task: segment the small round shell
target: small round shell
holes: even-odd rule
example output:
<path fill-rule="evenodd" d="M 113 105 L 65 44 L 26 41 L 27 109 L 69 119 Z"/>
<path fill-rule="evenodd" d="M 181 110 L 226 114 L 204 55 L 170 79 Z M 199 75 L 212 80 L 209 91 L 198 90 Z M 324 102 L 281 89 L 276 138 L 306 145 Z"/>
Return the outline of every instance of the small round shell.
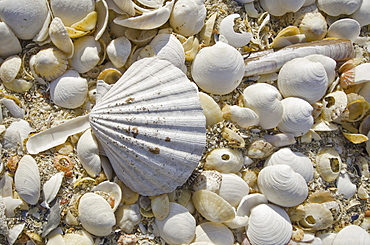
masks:
<path fill-rule="evenodd" d="M 17 55 L 13 55 L 15 56 L 10 56 L 2 62 L 1 66 L 0 67 L 0 78 L 3 83 L 7 83 L 13 81 L 17 76 L 20 71 L 22 65 L 22 61 L 20 57 Z"/>
<path fill-rule="evenodd" d="M 327 34 L 328 37 L 334 37 L 340 39 L 348 39 L 352 41 L 352 42 L 359 36 L 361 28 L 360 24 L 354 19 L 348 18 L 344 18 L 346 19 L 341 19 L 336 21 L 329 26 Z"/>
<path fill-rule="evenodd" d="M 330 182 L 334 181 L 339 175 L 341 168 L 342 162 L 338 152 L 333 148 L 327 148 L 329 147 L 325 148 L 322 148 L 318 153 L 316 159 L 316 168 L 320 175 L 325 181 Z"/>
<path fill-rule="evenodd" d="M 201 49 L 195 58 L 192 64 L 191 71 L 193 79 L 199 87 L 207 92 L 220 95 L 227 94 L 234 90 L 240 83 L 244 75 L 245 66 L 242 55 L 233 47 L 223 42 L 217 42 L 215 45 Z"/>
<path fill-rule="evenodd" d="M 303 229 L 311 231 L 322 230 L 320 229 L 325 229 L 332 225 L 333 221 L 333 217 L 331 212 L 325 207 L 322 204 L 318 203 L 308 203 L 303 206 L 304 208 L 304 212 L 305 212 L 304 216 L 300 221 L 299 219 L 299 224 Z"/>
<path fill-rule="evenodd" d="M 123 205 L 118 208 L 116 212 L 117 226 L 125 232 L 128 233 L 132 233 L 134 229 L 135 226 L 140 223 L 141 219 L 140 208 L 138 204 L 135 204 L 131 205 Z"/>
<path fill-rule="evenodd" d="M 122 191 L 119 185 L 116 183 L 108 181 L 104 181 L 93 187 L 91 191 L 100 191 L 105 193 L 109 196 L 108 199 L 113 201 L 112 208 L 114 212 L 120 204 L 121 203 L 122 195 Z"/>
<path fill-rule="evenodd" d="M 111 41 L 107 46 L 106 51 L 110 61 L 111 61 L 116 68 L 120 68 L 124 66 L 131 52 L 131 42 L 124 36 L 122 36 Z"/>
<path fill-rule="evenodd" d="M 216 170 L 223 173 L 234 173 L 238 172 L 241 168 L 243 164 L 243 157 L 241 152 L 237 150 L 226 148 L 218 148 L 213 150 L 212 150 L 206 158 L 206 163 L 205 161 L 204 169 L 209 170 Z"/>
<path fill-rule="evenodd" d="M 300 32 L 306 36 L 306 40 L 310 42 L 311 41 L 320 40 L 324 38 L 327 32 L 327 24 L 325 18 L 321 13 L 317 12 L 315 13 L 306 13 L 303 18 L 299 26 Z"/>
<path fill-rule="evenodd" d="M 232 232 L 228 227 L 224 225 L 219 223 L 210 222 L 206 222 L 197 226 L 195 232 L 195 237 L 194 242 L 196 243 L 200 243 L 230 245 L 234 244 L 234 236 Z"/>

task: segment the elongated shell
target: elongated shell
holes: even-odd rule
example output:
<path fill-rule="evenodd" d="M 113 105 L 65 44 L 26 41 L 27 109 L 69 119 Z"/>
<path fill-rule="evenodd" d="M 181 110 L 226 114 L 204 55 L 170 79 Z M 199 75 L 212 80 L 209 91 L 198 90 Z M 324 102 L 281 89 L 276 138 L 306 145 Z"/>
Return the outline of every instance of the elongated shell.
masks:
<path fill-rule="evenodd" d="M 205 120 L 196 90 L 183 73 L 169 62 L 155 58 L 145 58 L 134 63 L 113 86 L 96 105 L 89 115 L 92 129 L 101 144 L 111 163 L 118 177 L 133 190 L 143 195 L 151 196 L 172 191 L 185 182 L 197 165 L 205 146 Z"/>
<path fill-rule="evenodd" d="M 290 166 L 286 165 L 273 165 L 271 166 L 267 166 L 260 171 L 258 178 L 258 185 L 261 191 L 267 198 L 270 202 L 274 203 L 283 207 L 292 207 L 298 205 L 303 202 L 306 198 L 308 194 L 308 188 L 305 179 L 299 174 L 295 172 Z"/>
<path fill-rule="evenodd" d="M 332 244 L 335 245 L 342 245 L 354 243 L 354 242 L 359 245 L 365 245 L 370 243 L 370 236 L 368 232 L 359 226 L 355 225 L 349 225 L 339 231 L 334 239 Z"/>
<path fill-rule="evenodd" d="M 15 174 L 15 188 L 19 195 L 23 200 L 29 204 L 34 205 L 37 203 L 40 195 L 40 174 L 35 160 L 29 155 L 24 155 L 21 159 L 18 164 L 17 170 Z"/>
<path fill-rule="evenodd" d="M 281 208 L 275 205 L 271 204 L 260 204 L 252 209 L 249 218 L 249 224 L 246 230 L 248 238 L 252 245 L 266 244 L 283 245 L 287 244 L 291 238 L 292 232 L 292 228 L 290 220 L 288 214 Z"/>
<path fill-rule="evenodd" d="M 45 183 L 43 186 L 44 203 L 43 201 L 43 203 L 45 207 L 49 208 L 49 203 L 53 201 L 55 198 L 61 186 L 63 180 L 64 174 L 63 172 L 59 172 L 54 175 L 47 181 Z"/>

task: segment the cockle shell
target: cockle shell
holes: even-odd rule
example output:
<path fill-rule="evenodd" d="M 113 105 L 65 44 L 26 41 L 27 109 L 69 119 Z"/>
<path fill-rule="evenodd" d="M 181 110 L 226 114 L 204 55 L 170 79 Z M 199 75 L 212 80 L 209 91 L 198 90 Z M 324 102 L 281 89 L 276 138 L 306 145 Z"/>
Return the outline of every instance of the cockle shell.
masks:
<path fill-rule="evenodd" d="M 85 36 L 74 41 L 74 53 L 71 59 L 70 60 L 70 64 L 73 69 L 80 73 L 84 73 L 90 70 L 98 64 L 100 60 L 100 56 L 99 55 L 101 50 L 101 46 L 99 42 L 95 40 L 93 36 Z"/>
<path fill-rule="evenodd" d="M 223 115 L 219 105 L 216 103 L 214 99 L 205 93 L 201 92 L 198 93 L 201 105 L 203 109 L 204 114 L 206 118 L 206 127 L 211 126 L 223 120 Z"/>
<path fill-rule="evenodd" d="M 292 133 L 296 137 L 301 136 L 308 132 L 314 123 L 314 119 L 312 115 L 313 107 L 306 101 L 302 99 L 294 97 L 289 97 L 282 100 L 281 99 L 281 103 L 283 107 L 283 111 L 282 118 L 277 127 L 281 132 L 286 133 Z"/>
<path fill-rule="evenodd" d="M 291 0 L 261 0 L 260 3 L 263 9 L 269 13 L 270 14 L 276 16 L 281 16 L 289 12 L 295 12 L 299 10 L 303 5 L 305 2 L 305 0 L 295 0 L 297 1 Z"/>
<path fill-rule="evenodd" d="M 222 95 L 227 94 L 234 90 L 239 85 L 242 80 L 244 72 L 244 60 L 240 53 L 234 47 L 222 42 L 217 42 L 215 45 L 201 49 L 193 61 L 191 69 L 192 76 L 197 85 L 202 89 L 209 93 L 218 94 Z"/>
<path fill-rule="evenodd" d="M 235 105 L 229 106 L 230 105 L 225 105 L 222 109 L 223 116 L 225 120 L 229 120 L 244 128 L 247 128 L 251 126 L 255 126 L 259 124 L 259 118 L 256 112 L 255 113 L 252 109 Z"/>
<path fill-rule="evenodd" d="M 229 44 L 234 47 L 238 48 L 247 45 L 250 41 L 252 37 L 252 33 L 248 32 L 243 32 L 239 33 L 235 32 L 233 28 L 234 24 L 234 19 L 238 18 L 241 16 L 238 14 L 231 14 L 226 17 L 220 22 L 219 33 L 225 37 L 228 43 Z"/>
<path fill-rule="evenodd" d="M 116 68 L 120 68 L 124 66 L 131 52 L 131 43 L 125 36 L 121 36 L 121 37 L 115 39 L 110 42 L 107 46 L 106 51 L 110 61 L 111 61 Z"/>
<path fill-rule="evenodd" d="M 364 1 L 356 0 L 358 1 L 362 2 L 361 3 L 359 7 L 350 17 L 358 21 L 361 26 L 361 27 L 370 24 L 370 1 L 368 0 L 362 0 Z"/>
<path fill-rule="evenodd" d="M 292 232 L 292 226 L 288 214 L 281 208 L 275 205 L 271 204 L 260 204 L 253 208 L 249 217 L 249 224 L 246 229 L 246 232 L 249 240 L 252 245 L 266 244 L 283 245 L 287 244 L 291 238 Z"/>
<path fill-rule="evenodd" d="M 218 171 L 222 173 L 237 173 L 242 167 L 243 163 L 243 159 L 242 152 L 234 149 L 224 148 L 216 148 L 210 152 L 206 158 L 206 161 L 204 165 L 204 169 L 207 170 L 214 170 Z"/>
<path fill-rule="evenodd" d="M 105 236 L 109 235 L 112 231 L 112 227 L 116 224 L 116 221 L 113 210 L 105 199 L 99 195 L 92 193 L 86 193 L 80 198 L 78 208 L 79 218 L 82 226 L 89 232 L 94 235 L 99 236 Z"/>
<path fill-rule="evenodd" d="M 282 97 L 278 90 L 273 86 L 269 84 L 265 83 L 258 83 L 248 86 L 243 92 L 244 98 L 244 102 L 245 106 L 255 111 L 259 118 L 259 125 L 264 129 L 268 129 L 276 127 L 282 119 L 283 111 L 283 106 L 281 102 Z"/>
<path fill-rule="evenodd" d="M 54 16 L 60 18 L 66 26 L 70 26 L 86 17 L 90 12 L 94 11 L 95 7 L 95 1 L 93 0 L 83 0 L 79 1 L 69 0 L 51 0 L 50 2 L 50 6 Z"/>
<path fill-rule="evenodd" d="M 0 16 L 1 20 L 7 24 L 18 38 L 22 39 L 27 40 L 34 38 L 36 34 L 40 31 L 48 15 L 49 10 L 48 9 L 47 2 L 44 0 L 36 0 L 31 2 L 26 0 L 13 1 L 11 0 L 5 0 L 0 2 Z"/>
<path fill-rule="evenodd" d="M 98 142 L 93 134 L 92 135 L 91 129 L 87 129 L 82 135 L 79 139 L 78 143 L 77 144 L 77 154 L 78 158 L 86 172 L 92 177 L 94 177 L 101 172 L 101 159 L 99 155 L 99 151 Z"/>
<path fill-rule="evenodd" d="M 249 187 L 248 185 L 242 178 L 235 174 L 231 173 L 222 173 L 222 179 L 220 188 L 218 194 L 224 199 L 228 202 L 234 207 L 237 207 L 244 196 L 248 195 L 249 191 Z"/>
<path fill-rule="evenodd" d="M 19 195 L 23 200 L 29 204 L 34 205 L 37 203 L 40 195 L 40 175 L 36 161 L 29 155 L 24 155 L 21 159 L 18 164 L 17 170 L 15 174 L 15 188 Z"/>
<path fill-rule="evenodd" d="M 286 165 L 273 165 L 264 167 L 260 172 L 258 178 L 258 185 L 260 190 L 267 198 L 270 202 L 274 203 L 283 207 L 292 207 L 298 205 L 303 202 L 306 198 L 308 194 L 308 188 L 305 180 L 300 174 L 295 172 L 290 166 Z"/>
<path fill-rule="evenodd" d="M 355 12 L 360 6 L 362 2 L 362 0 L 318 0 L 317 3 L 317 7 L 322 11 L 331 16 L 338 16 L 342 14 L 349 15 Z"/>
<path fill-rule="evenodd" d="M 332 225 L 333 221 L 333 217 L 332 214 L 329 209 L 328 209 L 321 204 L 319 203 L 308 203 L 304 205 L 303 206 L 304 212 L 305 212 L 304 216 L 299 222 L 300 227 L 305 230 L 314 231 L 318 230 L 325 229 Z"/>
<path fill-rule="evenodd" d="M 348 225 L 338 232 L 336 236 L 333 241 L 332 245 L 342 245 L 354 243 L 360 245 L 365 245 L 370 243 L 370 236 L 368 232 L 364 229 L 359 226 L 355 225 Z"/>
<path fill-rule="evenodd" d="M 359 36 L 361 28 L 360 24 L 354 19 L 349 18 L 345 18 L 336 21 L 331 24 L 328 29 L 327 34 L 328 37 L 333 37 L 341 39 L 347 39 L 352 41 L 352 42 Z"/>
<path fill-rule="evenodd" d="M 186 208 L 179 204 L 171 202 L 170 205 L 170 211 L 168 216 L 164 220 L 155 219 L 155 223 L 159 230 L 160 236 L 169 244 L 189 244 L 193 239 L 195 234 L 196 224 L 194 217 L 190 214 Z"/>
<path fill-rule="evenodd" d="M 321 63 L 311 61 L 305 58 L 295 58 L 284 65 L 281 69 L 278 76 L 278 86 L 279 90 L 284 97 L 289 97 L 291 96 L 301 98 L 305 100 L 310 103 L 314 103 L 323 97 L 325 93 L 328 86 L 328 77 L 326 71 L 324 67 Z"/>
<path fill-rule="evenodd" d="M 276 165 L 282 164 L 289 165 L 296 172 L 302 175 L 306 182 L 308 182 L 313 179 L 313 175 L 314 171 L 312 162 L 307 156 L 300 152 L 293 152 L 290 148 L 286 147 L 280 149 L 276 152 L 272 154 L 269 158 L 267 158 L 265 162 L 265 166 Z"/>
<path fill-rule="evenodd" d="M 64 174 L 63 172 L 59 172 L 54 175 L 47 181 L 46 181 L 43 186 L 43 191 L 44 201 L 41 205 L 47 208 L 51 208 L 49 206 L 49 203 L 53 201 L 55 198 L 61 186 L 63 180 Z"/>
<path fill-rule="evenodd" d="M 67 108 L 76 108 L 82 105 L 87 97 L 88 90 L 87 79 L 80 77 L 77 71 L 71 70 L 67 70 L 64 74 L 56 79 L 50 83 L 50 95 L 52 100 L 56 105 Z"/>
<path fill-rule="evenodd" d="M 316 157 L 316 168 L 320 175 L 325 181 L 330 182 L 334 181 L 339 176 L 341 168 L 342 162 L 338 152 L 333 148 L 327 147 L 326 148 L 322 148 L 318 153 Z"/>
<path fill-rule="evenodd" d="M 205 243 L 225 245 L 230 245 L 234 244 L 234 236 L 232 232 L 228 227 L 224 225 L 219 223 L 209 222 L 205 222 L 196 226 L 194 242 L 197 243 Z"/>
<path fill-rule="evenodd" d="M 325 18 L 321 13 L 317 12 L 315 13 L 306 13 L 303 18 L 299 26 L 300 32 L 305 35 L 306 39 L 308 42 L 318 40 L 320 40 L 324 38 L 327 32 L 327 24 Z"/>
<path fill-rule="evenodd" d="M 186 37 L 191 36 L 198 33 L 203 27 L 206 16 L 206 9 L 204 4 L 204 0 L 179 0 L 174 4 L 172 12 L 169 21 L 171 27 L 173 28 L 174 32 L 178 33 Z"/>
<path fill-rule="evenodd" d="M 22 48 L 18 39 L 13 32 L 6 23 L 2 22 L 0 22 L 0 44 L 1 42 L 0 49 L 0 57 L 5 58 L 11 55 L 15 55 L 21 52 Z"/>
<path fill-rule="evenodd" d="M 117 175 L 125 184 L 138 193 L 151 196 L 172 191 L 184 183 L 198 164 L 205 145 L 205 120 L 196 90 L 183 73 L 167 61 L 155 58 L 145 58 L 134 63 L 94 107 L 89 116 L 91 126 L 93 131 L 112 164 Z M 191 121 L 191 127 L 187 126 Z"/>

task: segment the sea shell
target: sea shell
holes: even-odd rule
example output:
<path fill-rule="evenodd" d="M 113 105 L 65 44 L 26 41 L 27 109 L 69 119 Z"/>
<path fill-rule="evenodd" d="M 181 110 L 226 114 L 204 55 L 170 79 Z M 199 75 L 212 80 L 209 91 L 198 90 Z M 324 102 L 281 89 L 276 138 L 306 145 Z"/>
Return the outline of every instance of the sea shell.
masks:
<path fill-rule="evenodd" d="M 237 215 L 240 216 L 250 216 L 250 213 L 252 209 L 260 204 L 267 204 L 268 202 L 267 198 L 262 194 L 260 193 L 253 193 L 243 197 L 239 204 L 237 208 Z"/>
<path fill-rule="evenodd" d="M 63 172 L 59 172 L 54 175 L 47 181 L 44 183 L 43 188 L 43 192 L 44 200 L 42 204 L 41 202 L 41 205 L 47 208 L 50 208 L 49 205 L 55 198 L 61 186 L 63 180 L 64 174 Z"/>
<path fill-rule="evenodd" d="M 21 39 L 28 40 L 34 38 L 36 34 L 40 31 L 47 17 L 49 12 L 47 2 L 43 0 L 36 0 L 31 2 L 26 0 L 13 1 L 11 0 L 5 0 L 0 2 L 0 17 L 2 21 L 8 25 L 17 37 Z"/>
<path fill-rule="evenodd" d="M 354 19 L 349 18 L 345 18 L 336 21 L 331 24 L 328 29 L 327 34 L 328 37 L 333 37 L 341 39 L 347 39 L 352 41 L 352 42 L 359 36 L 361 28 L 360 24 Z"/>
<path fill-rule="evenodd" d="M 278 125 L 279 130 L 284 133 L 292 133 L 296 137 L 302 136 L 309 131 L 313 124 L 314 120 L 312 116 L 313 107 L 306 101 L 302 99 L 294 97 L 289 97 L 280 101 L 283 106 L 283 113 L 282 118 Z"/>
<path fill-rule="evenodd" d="M 362 2 L 362 0 L 318 0 L 317 3 L 317 7 L 322 11 L 331 16 L 338 16 L 342 14 L 349 15 L 355 12 L 360 6 Z"/>
<path fill-rule="evenodd" d="M 228 145 L 231 147 L 238 148 L 244 148 L 245 146 L 245 141 L 242 136 L 232 129 L 225 127 L 222 130 L 221 134 L 223 138 L 227 140 Z"/>
<path fill-rule="evenodd" d="M 240 83 L 243 77 L 244 71 L 244 60 L 240 53 L 234 47 L 222 42 L 217 42 L 215 45 L 201 49 L 193 61 L 191 69 L 192 76 L 197 85 L 202 89 L 209 93 L 218 94 L 227 94 L 234 90 Z"/>
<path fill-rule="evenodd" d="M 370 240 L 370 236 L 368 232 L 359 226 L 355 225 L 348 225 L 338 232 L 336 236 L 333 241 L 332 245 L 343 245 L 347 244 L 354 243 L 361 245 L 364 245 L 369 244 Z"/>
<path fill-rule="evenodd" d="M 70 26 L 86 17 L 90 12 L 94 11 L 95 7 L 95 1 L 91 0 L 83 0 L 79 1 L 67 0 L 68 1 L 62 0 L 51 0 L 50 2 L 50 6 L 54 16 L 60 18 L 66 26 Z"/>
<path fill-rule="evenodd" d="M 252 33 L 248 32 L 243 32 L 239 33 L 235 32 L 233 28 L 234 24 L 234 19 L 238 18 L 241 16 L 238 14 L 231 14 L 226 17 L 220 22 L 219 33 L 225 37 L 229 45 L 230 45 L 237 48 L 244 46 L 248 44 L 252 38 Z"/>
<path fill-rule="evenodd" d="M 290 166 L 286 165 L 273 165 L 264 167 L 260 172 L 258 178 L 258 185 L 260 190 L 267 198 L 270 202 L 274 203 L 283 207 L 292 207 L 300 204 L 307 198 L 308 192 L 308 188 L 305 180 L 300 174 L 295 172 Z"/>
<path fill-rule="evenodd" d="M 101 80 L 105 82 L 103 83 L 97 83 L 97 91 L 101 88 L 100 85 L 104 86 L 116 83 L 122 75 L 122 74 L 118 69 L 112 68 L 106 68 L 100 72 L 97 78 L 97 80 Z M 99 96 L 98 101 L 101 99 L 101 96 Z"/>
<path fill-rule="evenodd" d="M 114 205 L 110 204 L 114 212 L 120 204 L 121 203 L 122 195 L 122 191 L 120 187 L 117 183 L 108 181 L 104 181 L 100 183 L 92 188 L 91 191 L 96 192 L 101 192 L 106 193 L 107 196 L 108 194 L 108 200 L 112 200 Z"/>
<path fill-rule="evenodd" d="M 140 30 L 128 28 L 125 32 L 125 36 L 133 43 L 139 46 L 140 47 L 142 47 L 150 43 L 151 40 L 157 35 L 158 31 L 157 29 L 149 30 Z"/>
<path fill-rule="evenodd" d="M 206 190 L 199 190 L 194 192 L 192 198 L 193 203 L 197 211 L 205 218 L 210 221 L 220 223 L 231 220 L 235 218 L 235 210 L 227 201 L 217 194 L 213 192 Z"/>
<path fill-rule="evenodd" d="M 112 40 L 108 45 L 107 44 L 106 51 L 108 56 L 110 61 L 111 61 L 116 68 L 120 68 L 124 66 L 131 52 L 131 42 L 124 36 Z"/>
<path fill-rule="evenodd" d="M 316 168 L 320 175 L 325 181 L 330 182 L 336 180 L 339 175 L 341 169 L 342 163 L 341 159 L 338 152 L 333 148 L 327 147 L 326 148 L 322 148 L 318 153 L 316 157 Z"/>
<path fill-rule="evenodd" d="M 251 126 L 255 126 L 259 124 L 259 118 L 256 112 L 249 108 L 241 107 L 236 105 L 228 106 L 230 105 L 225 105 L 222 109 L 223 116 L 225 120 L 229 120 L 235 123 L 239 126 L 245 128 L 247 128 Z"/>
<path fill-rule="evenodd" d="M 268 142 L 263 139 L 259 139 L 251 143 L 248 149 L 248 154 L 247 152 L 248 157 L 253 158 L 259 158 L 257 159 L 265 158 L 269 156 L 273 153 L 274 147 Z"/>
<path fill-rule="evenodd" d="M 159 220 L 163 220 L 164 219 L 169 215 L 170 207 L 170 203 L 168 195 L 164 193 L 156 196 L 150 197 L 151 201 L 151 209 L 155 218 Z"/>
<path fill-rule="evenodd" d="M 295 1 L 289 0 L 261 0 L 260 3 L 263 9 L 269 13 L 270 14 L 276 16 L 281 16 L 289 12 L 295 12 L 299 10 L 303 5 L 305 2 L 305 0 L 299 0 Z"/>
<path fill-rule="evenodd" d="M 78 143 L 77 144 L 77 156 L 83 167 L 86 171 L 91 177 L 95 177 L 97 175 L 101 172 L 101 160 L 99 155 L 99 151 L 98 142 L 95 137 L 92 133 L 90 129 L 87 129 L 82 135 L 79 139 Z"/>
<path fill-rule="evenodd" d="M 290 148 L 286 147 L 280 149 L 276 152 L 272 154 L 269 158 L 267 158 L 265 162 L 265 166 L 276 165 L 282 164 L 289 165 L 296 172 L 302 175 L 303 178 L 308 182 L 312 180 L 314 171 L 313 167 L 313 163 L 311 161 L 307 156 L 300 152 L 293 152 Z"/>
<path fill-rule="evenodd" d="M 271 204 L 260 204 L 253 208 L 250 215 L 249 220 L 249 224 L 246 230 L 247 235 L 249 240 L 252 245 L 267 244 L 284 245 L 288 243 L 291 237 L 292 233 L 292 226 L 288 214 L 281 208 L 275 205 Z"/>
<path fill-rule="evenodd" d="M 22 145 L 24 141 L 33 130 L 34 132 L 34 130 L 27 121 L 23 120 L 24 119 L 19 119 L 19 121 L 13 121 L 8 127 L 5 132 L 3 136 L 3 140 L 2 144 L 4 149 L 15 148 L 19 146 L 17 145 Z"/>
<path fill-rule="evenodd" d="M 300 32 L 305 35 L 306 39 L 308 42 L 318 40 L 320 40 L 324 38 L 327 32 L 327 24 L 325 18 L 320 12 L 312 13 L 311 14 L 310 12 L 305 14 L 299 26 Z"/>
<path fill-rule="evenodd" d="M 293 44 L 301 43 L 305 41 L 306 37 L 305 35 L 301 33 L 298 27 L 294 26 L 288 26 L 284 28 L 276 35 L 276 36 L 270 46 L 277 49 Z"/>
<path fill-rule="evenodd" d="M 284 133 L 277 133 L 279 134 L 271 135 L 267 135 L 267 133 L 264 137 L 265 141 L 266 141 L 275 147 L 281 147 L 291 145 L 295 143 L 296 143 L 296 138 L 295 140 L 294 134 Z"/>
<path fill-rule="evenodd" d="M 325 93 L 328 86 L 328 77 L 326 71 L 324 67 L 321 63 L 317 62 L 311 61 L 305 58 L 295 58 L 284 65 L 281 69 L 278 76 L 278 86 L 279 90 L 284 97 L 289 97 L 291 96 L 301 98 L 305 100 L 310 103 L 314 103 L 323 97 Z"/>
<path fill-rule="evenodd" d="M 231 173 L 222 173 L 222 179 L 221 184 L 218 195 L 220 196 L 228 202 L 234 207 L 237 207 L 243 197 L 249 194 L 249 187 L 248 185 L 242 178 L 235 174 Z"/>
<path fill-rule="evenodd" d="M 124 232 L 128 233 L 132 233 L 134 229 L 135 226 L 140 223 L 142 217 L 140 213 L 140 208 L 138 204 L 134 204 L 130 205 L 124 205 L 120 206 L 116 212 L 116 216 L 117 224 Z"/>
<path fill-rule="evenodd" d="M 145 58 L 134 63 L 104 96 L 100 102 L 95 106 L 90 114 L 90 121 L 93 131 L 112 164 L 118 177 L 135 192 L 150 196 L 170 192 L 185 182 L 197 165 L 205 145 L 205 118 L 202 112 L 197 93 L 194 87 L 182 72 L 166 61 L 155 58 Z M 141 122 L 148 122 L 150 126 L 146 126 Z M 193 127 L 187 127 L 189 121 Z M 118 129 L 120 133 L 111 133 Z M 112 145 L 111 142 L 118 142 Z"/>
<path fill-rule="evenodd" d="M 343 194 L 344 198 L 349 199 L 355 194 L 357 190 L 357 186 L 354 184 L 352 182 L 348 173 L 344 173 L 339 175 L 336 181 L 337 191 L 338 194 Z"/>
<path fill-rule="evenodd" d="M 163 220 L 155 219 L 155 223 L 159 230 L 160 236 L 169 244 L 189 244 L 193 239 L 195 234 L 196 224 L 194 217 L 190 214 L 186 208 L 179 204 L 171 202 L 170 207 L 169 215 Z"/>
<path fill-rule="evenodd" d="M 370 24 L 370 1 L 368 0 L 364 0 L 360 3 L 362 4 L 357 9 L 350 17 L 355 20 L 358 21 L 361 26 L 361 27 Z M 356 0 L 359 1 L 361 0 Z"/>
<path fill-rule="evenodd" d="M 21 58 L 17 55 L 13 55 L 15 56 L 10 56 L 5 59 L 1 64 L 0 69 L 0 77 L 1 81 L 5 84 L 9 83 L 15 79 L 20 71 L 21 70 L 22 62 Z"/>
<path fill-rule="evenodd" d="M 204 0 L 179 0 L 174 4 L 172 12 L 169 21 L 170 25 L 176 33 L 178 33 L 186 37 L 191 36 L 198 33 L 203 27 L 206 16 L 206 9 L 204 4 Z"/>
<path fill-rule="evenodd" d="M 116 221 L 113 210 L 105 199 L 99 195 L 92 193 L 86 193 L 80 198 L 78 207 L 79 219 L 83 227 L 89 232 L 94 235 L 99 236 L 105 236 L 109 235 L 112 231 L 112 227 L 116 224 Z"/>
<path fill-rule="evenodd" d="M 222 175 L 218 171 L 210 170 L 205 170 L 200 173 L 193 182 L 191 187 L 194 192 L 198 190 L 204 189 L 207 190 L 217 193 L 219 192 L 220 187 L 222 179 Z"/>
<path fill-rule="evenodd" d="M 347 99 L 347 95 L 342 91 L 336 91 L 326 95 L 323 99 L 323 105 L 321 115 L 324 120 L 328 122 L 334 121 L 335 120 L 345 111 L 347 104 L 348 100 Z"/>
<path fill-rule="evenodd" d="M 204 165 L 204 169 L 207 170 L 215 170 L 222 173 L 236 173 L 242 168 L 243 162 L 243 157 L 242 152 L 234 149 L 224 148 L 216 148 L 210 152 L 206 158 L 206 161 Z"/>
<path fill-rule="evenodd" d="M 264 129 L 268 129 L 276 127 L 282 119 L 283 111 L 283 106 L 281 102 L 282 97 L 278 90 L 273 86 L 269 84 L 265 83 L 258 83 L 248 86 L 243 92 L 244 98 L 244 102 L 245 106 L 255 111 L 259 118 L 259 125 Z"/>
<path fill-rule="evenodd" d="M 72 109 L 81 106 L 84 102 L 87 96 L 88 90 L 87 79 L 80 77 L 77 71 L 71 70 L 67 70 L 63 75 L 54 80 L 50 84 L 50 95 L 53 102 L 57 105 L 63 107 Z"/>
<path fill-rule="evenodd" d="M 29 204 L 34 205 L 37 203 L 40 196 L 40 175 L 36 161 L 29 155 L 24 155 L 19 162 L 14 178 L 15 178 L 15 182 L 14 182 L 16 190 L 19 195 L 23 200 Z"/>
<path fill-rule="evenodd" d="M 0 57 L 5 58 L 9 56 L 19 54 L 22 50 L 22 48 L 18 39 L 6 23 L 2 22 L 0 22 L 0 44 L 1 42 L 0 49 Z"/>
<path fill-rule="evenodd" d="M 8 110 L 11 115 L 16 118 L 24 118 L 25 114 L 25 110 L 18 105 L 13 99 L 10 99 L 5 97 L 5 98 L 0 99 L 0 101 Z"/>
<path fill-rule="evenodd" d="M 332 225 L 333 221 L 333 217 L 332 214 L 329 209 L 328 209 L 321 204 L 319 203 L 308 203 L 302 206 L 305 212 L 304 216 L 299 222 L 300 227 L 305 230 L 312 231 L 320 230 L 325 229 Z"/>
<path fill-rule="evenodd" d="M 99 55 L 101 51 L 101 46 L 99 42 L 95 40 L 93 36 L 85 36 L 74 41 L 74 53 L 71 59 L 70 60 L 70 64 L 73 69 L 80 73 L 84 73 L 90 70 L 98 64 L 100 60 L 100 56 Z"/>
<path fill-rule="evenodd" d="M 234 244 L 234 236 L 232 232 L 228 227 L 224 225 L 219 223 L 209 222 L 205 222 L 196 226 L 194 242 L 197 243 L 206 243 L 215 244 L 230 245 Z"/>
<path fill-rule="evenodd" d="M 69 36 L 67 31 L 61 19 L 57 17 L 55 17 L 51 22 L 49 28 L 49 35 L 52 42 L 57 48 L 66 54 L 68 58 L 71 58 L 74 52 L 74 45 L 70 37 Z"/>
<path fill-rule="evenodd" d="M 219 106 L 214 100 L 214 99 L 205 93 L 201 92 L 198 93 L 201 105 L 203 109 L 204 114 L 206 118 L 206 127 L 211 126 L 223 120 L 223 114 Z"/>

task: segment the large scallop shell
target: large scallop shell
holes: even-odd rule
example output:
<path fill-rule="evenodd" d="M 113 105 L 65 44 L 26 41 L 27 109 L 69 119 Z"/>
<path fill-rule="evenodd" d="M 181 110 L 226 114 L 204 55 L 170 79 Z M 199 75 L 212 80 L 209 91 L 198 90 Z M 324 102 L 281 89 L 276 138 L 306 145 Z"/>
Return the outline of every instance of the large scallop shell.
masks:
<path fill-rule="evenodd" d="M 111 162 L 118 177 L 133 190 L 143 195 L 151 196 L 172 191 L 185 182 L 197 165 L 205 146 L 205 118 L 202 111 L 196 89 L 183 73 L 169 62 L 155 58 L 144 58 L 134 63 L 94 107 L 90 114 L 90 123 L 93 131 Z"/>

